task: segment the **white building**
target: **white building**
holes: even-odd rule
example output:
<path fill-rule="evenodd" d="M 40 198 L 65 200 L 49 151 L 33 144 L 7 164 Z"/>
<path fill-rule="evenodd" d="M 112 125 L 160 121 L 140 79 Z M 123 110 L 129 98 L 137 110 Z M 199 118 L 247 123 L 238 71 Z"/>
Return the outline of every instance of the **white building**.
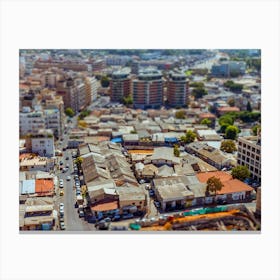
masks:
<path fill-rule="evenodd" d="M 258 136 L 251 136 L 247 137 L 239 137 L 238 140 L 238 156 L 237 161 L 238 165 L 247 166 L 251 174 L 252 178 L 260 182 L 261 180 L 261 146 L 260 137 Z"/>
<path fill-rule="evenodd" d="M 41 155 L 39 156 L 48 157 L 54 157 L 55 155 L 55 153 L 54 138 L 51 130 L 42 130 L 35 134 L 30 137 L 31 141 L 31 149 L 32 153 L 35 153 Z"/>
<path fill-rule="evenodd" d="M 44 110 L 45 120 L 45 126 L 47 129 L 51 129 L 54 135 L 57 137 L 61 136 L 62 132 L 60 116 L 60 111 L 57 109 L 46 109 Z"/>
<path fill-rule="evenodd" d="M 44 129 L 45 129 L 45 120 L 43 112 L 30 112 L 27 111 L 20 113 L 19 119 L 20 125 L 20 136 L 23 136 L 29 134 L 36 134 L 39 130 Z"/>

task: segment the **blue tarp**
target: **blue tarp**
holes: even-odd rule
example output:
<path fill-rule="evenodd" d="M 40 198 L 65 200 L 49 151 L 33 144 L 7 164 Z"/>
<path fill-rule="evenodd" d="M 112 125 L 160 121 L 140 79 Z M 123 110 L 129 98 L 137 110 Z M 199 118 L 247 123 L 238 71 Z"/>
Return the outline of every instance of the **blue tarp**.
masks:
<path fill-rule="evenodd" d="M 165 137 L 165 142 L 169 142 L 174 143 L 178 142 L 178 139 L 175 137 Z"/>
<path fill-rule="evenodd" d="M 117 137 L 112 139 L 111 138 L 111 142 L 116 143 L 121 143 L 123 141 L 121 137 Z"/>

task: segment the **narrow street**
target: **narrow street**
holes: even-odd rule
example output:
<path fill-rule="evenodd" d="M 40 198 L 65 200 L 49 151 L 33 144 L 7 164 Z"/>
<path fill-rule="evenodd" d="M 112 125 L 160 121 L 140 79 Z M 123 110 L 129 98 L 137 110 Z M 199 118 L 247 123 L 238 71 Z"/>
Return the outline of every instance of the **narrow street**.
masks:
<path fill-rule="evenodd" d="M 63 179 L 64 186 L 63 191 L 64 189 L 64 196 L 58 196 L 57 204 L 63 201 L 64 205 L 64 216 L 66 231 L 88 231 L 95 230 L 94 224 L 88 224 L 84 219 L 79 217 L 77 210 L 74 205 L 76 201 L 76 197 L 75 192 L 73 174 L 74 176 L 73 169 L 73 165 L 72 150 L 66 149 L 63 153 L 61 160 L 63 161 L 63 166 L 66 166 L 67 162 L 69 164 L 69 168 L 67 172 L 64 173 L 59 171 L 57 175 L 58 175 L 58 180 Z M 69 136 L 65 135 L 60 148 L 67 147 L 68 137 Z M 71 180 L 67 182 L 67 176 L 71 176 Z M 68 158 L 68 160 L 65 159 Z"/>

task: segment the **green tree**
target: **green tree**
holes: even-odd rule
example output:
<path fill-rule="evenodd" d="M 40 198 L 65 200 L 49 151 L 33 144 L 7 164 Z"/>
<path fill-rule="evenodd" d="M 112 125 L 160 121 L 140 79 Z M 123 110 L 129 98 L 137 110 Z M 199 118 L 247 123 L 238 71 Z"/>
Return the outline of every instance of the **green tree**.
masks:
<path fill-rule="evenodd" d="M 239 131 L 238 128 L 238 127 L 231 125 L 230 125 L 226 128 L 225 133 L 225 137 L 226 139 L 230 139 L 235 140 Z"/>
<path fill-rule="evenodd" d="M 231 80 L 229 80 L 224 83 L 224 87 L 228 88 L 232 91 L 235 92 L 239 92 L 243 89 L 243 85 L 241 84 L 235 83 Z"/>
<path fill-rule="evenodd" d="M 77 165 L 80 170 L 81 166 L 82 162 L 83 162 L 83 158 L 81 157 L 77 157 L 74 162 L 76 165 L 77 163 Z"/>
<path fill-rule="evenodd" d="M 109 87 L 110 82 L 108 77 L 106 76 L 102 76 L 101 81 L 102 88 L 103 87 Z"/>
<path fill-rule="evenodd" d="M 235 105 L 235 99 L 232 98 L 228 100 L 228 103 L 230 107 L 234 107 Z"/>
<path fill-rule="evenodd" d="M 91 111 L 89 110 L 85 110 L 81 112 L 78 117 L 78 120 L 82 120 L 86 117 L 90 115 Z"/>
<path fill-rule="evenodd" d="M 256 137 L 258 130 L 262 127 L 260 125 L 256 125 L 252 127 L 253 136 L 254 134 Z"/>
<path fill-rule="evenodd" d="M 234 121 L 234 120 L 231 116 L 227 115 L 224 115 L 220 117 L 218 122 L 219 122 L 220 125 L 226 124 L 231 125 L 233 125 Z"/>
<path fill-rule="evenodd" d="M 211 124 L 212 123 L 211 120 L 210 120 L 207 118 L 203 119 L 200 123 L 201 124 L 207 125 L 209 127 Z"/>
<path fill-rule="evenodd" d="M 193 131 L 189 130 L 188 130 L 185 135 L 181 137 L 181 141 L 185 143 L 186 144 L 194 142 L 195 138 L 196 140 L 196 135 Z"/>
<path fill-rule="evenodd" d="M 204 83 L 202 82 L 192 82 L 192 84 L 191 82 L 189 86 L 192 87 L 193 87 L 198 88 L 196 87 L 204 88 Z"/>
<path fill-rule="evenodd" d="M 181 110 L 180 111 L 176 111 L 175 116 L 176 119 L 185 119 L 185 111 Z"/>
<path fill-rule="evenodd" d="M 252 112 L 252 109 L 250 101 L 248 101 L 247 104 L 247 110 L 248 112 Z"/>
<path fill-rule="evenodd" d="M 211 194 L 212 194 L 216 195 L 217 191 L 220 191 L 223 187 L 224 186 L 219 178 L 218 178 L 214 176 L 212 177 L 210 177 L 207 181 L 206 191 L 206 195 Z"/>
<path fill-rule="evenodd" d="M 245 179 L 250 177 L 250 173 L 248 167 L 246 166 L 242 166 L 240 165 L 232 169 L 231 173 L 232 177 L 238 179 L 242 181 L 246 180 Z"/>
<path fill-rule="evenodd" d="M 72 108 L 68 107 L 67 109 L 66 107 L 65 113 L 67 116 L 72 118 L 75 114 Z"/>
<path fill-rule="evenodd" d="M 123 97 L 122 101 L 124 105 L 129 105 L 133 104 L 133 99 L 131 95 L 130 95 L 126 97 Z"/>
<path fill-rule="evenodd" d="M 203 96 L 208 94 L 207 90 L 203 87 L 197 87 L 192 90 L 192 94 L 196 100 L 202 98 Z"/>
<path fill-rule="evenodd" d="M 222 141 L 220 149 L 225 152 L 230 153 L 231 153 L 237 150 L 236 146 L 234 141 L 230 140 L 226 140 Z"/>
<path fill-rule="evenodd" d="M 173 150 L 174 154 L 174 156 L 179 157 L 180 155 L 180 151 L 177 145 L 175 145 Z"/>

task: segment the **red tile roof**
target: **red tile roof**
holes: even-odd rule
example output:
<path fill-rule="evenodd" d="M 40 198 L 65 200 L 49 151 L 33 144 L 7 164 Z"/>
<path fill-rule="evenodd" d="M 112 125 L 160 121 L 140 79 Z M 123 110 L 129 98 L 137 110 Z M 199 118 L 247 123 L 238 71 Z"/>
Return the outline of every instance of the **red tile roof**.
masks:
<path fill-rule="evenodd" d="M 114 202 L 101 203 L 96 205 L 90 208 L 94 211 L 106 211 L 118 209 L 118 202 L 116 201 L 112 201 Z"/>
<path fill-rule="evenodd" d="M 54 184 L 53 180 L 52 180 L 39 179 L 35 180 L 35 192 L 38 193 L 52 193 L 54 189 Z"/>
<path fill-rule="evenodd" d="M 209 178 L 214 176 L 215 177 L 220 179 L 222 183 L 226 181 L 228 181 L 232 179 L 232 176 L 229 174 L 225 172 L 221 171 L 216 171 L 212 172 L 202 172 L 197 174 L 197 178 L 198 178 L 200 182 L 205 183 L 206 183 Z"/>
<path fill-rule="evenodd" d="M 213 114 L 209 113 L 208 113 L 203 113 L 199 115 L 199 118 L 203 119 L 206 118 L 210 118 L 208 119 L 215 118 L 217 117 Z"/>
<path fill-rule="evenodd" d="M 198 172 L 197 177 L 201 183 L 206 183 L 209 178 L 214 176 L 215 177 L 220 179 L 224 186 L 223 186 L 222 190 L 217 192 L 217 194 L 224 194 L 248 191 L 252 191 L 254 189 L 248 185 L 237 179 L 233 179 L 231 175 L 225 172 L 221 171 L 215 171 L 213 172 L 205 172 L 199 173 Z"/>
<path fill-rule="evenodd" d="M 222 107 L 218 108 L 218 111 L 223 112 L 237 112 L 241 110 L 237 107 L 233 107 L 225 106 L 227 107 Z"/>

